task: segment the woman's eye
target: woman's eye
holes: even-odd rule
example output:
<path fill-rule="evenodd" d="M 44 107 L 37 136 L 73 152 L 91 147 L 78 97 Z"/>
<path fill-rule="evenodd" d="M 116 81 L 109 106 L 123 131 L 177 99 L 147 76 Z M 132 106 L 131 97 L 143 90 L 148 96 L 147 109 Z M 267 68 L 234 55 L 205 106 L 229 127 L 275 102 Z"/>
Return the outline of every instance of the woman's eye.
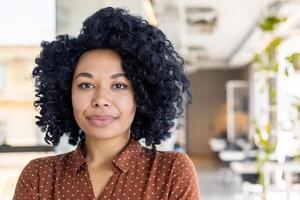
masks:
<path fill-rule="evenodd" d="M 119 89 L 124 89 L 128 87 L 128 86 L 124 84 L 118 83 L 119 84 L 114 84 L 114 86 L 112 87 Z"/>
<path fill-rule="evenodd" d="M 79 88 L 84 89 L 90 88 L 94 86 L 93 85 L 89 83 L 81 83 L 80 85 L 79 83 Z"/>

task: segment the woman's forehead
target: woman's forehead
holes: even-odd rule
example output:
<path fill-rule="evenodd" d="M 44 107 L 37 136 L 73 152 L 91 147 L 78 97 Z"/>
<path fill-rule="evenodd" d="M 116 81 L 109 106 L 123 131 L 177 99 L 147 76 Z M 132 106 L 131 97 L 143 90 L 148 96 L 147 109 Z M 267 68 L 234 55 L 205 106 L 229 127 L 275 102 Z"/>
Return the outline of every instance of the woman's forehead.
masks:
<path fill-rule="evenodd" d="M 100 49 L 96 49 L 98 50 L 92 50 L 84 53 L 79 59 L 79 61 L 76 67 L 75 73 L 74 75 L 76 76 L 81 73 L 89 73 L 95 76 L 95 75 L 99 74 L 103 74 L 103 73 L 109 76 L 110 76 L 117 73 L 124 73 L 124 70 L 122 66 L 122 61 L 120 56 L 114 51 L 105 49 L 106 50 Z"/>
<path fill-rule="evenodd" d="M 76 79 L 80 77 L 92 78 L 91 79 L 98 77 L 94 74 L 89 72 L 81 72 L 79 73 L 74 75 L 74 79 Z M 116 79 L 122 77 L 127 78 L 126 73 L 122 72 L 116 72 L 118 73 L 108 74 L 104 74 L 106 75 L 112 79 Z"/>

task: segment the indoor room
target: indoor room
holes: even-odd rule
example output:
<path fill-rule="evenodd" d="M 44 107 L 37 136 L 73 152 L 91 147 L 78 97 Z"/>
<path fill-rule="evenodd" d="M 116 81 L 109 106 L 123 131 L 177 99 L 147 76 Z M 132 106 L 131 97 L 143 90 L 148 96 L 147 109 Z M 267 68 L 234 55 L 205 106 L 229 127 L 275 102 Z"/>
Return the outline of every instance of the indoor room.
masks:
<path fill-rule="evenodd" d="M 300 198 L 300 0 L 97 0 L 0 0 L 0 199 L 102 199 L 147 199 L 256 200 L 296 200 Z M 86 182 L 82 182 L 66 172 L 69 164 L 83 171 Z M 121 81 L 116 85 L 124 88 L 111 88 L 108 82 L 116 80 Z M 82 88 L 77 88 L 76 80 L 85 80 Z M 123 73 L 109 76 L 116 69 Z M 86 73 L 85 69 L 91 69 L 96 74 Z M 74 162 L 72 155 L 80 156 Z M 118 133 L 122 130 L 122 135 L 110 135 Z M 101 116 L 108 113 L 115 116 Z M 87 167 L 78 166 L 82 162 Z M 88 120 L 81 117 L 86 114 Z"/>

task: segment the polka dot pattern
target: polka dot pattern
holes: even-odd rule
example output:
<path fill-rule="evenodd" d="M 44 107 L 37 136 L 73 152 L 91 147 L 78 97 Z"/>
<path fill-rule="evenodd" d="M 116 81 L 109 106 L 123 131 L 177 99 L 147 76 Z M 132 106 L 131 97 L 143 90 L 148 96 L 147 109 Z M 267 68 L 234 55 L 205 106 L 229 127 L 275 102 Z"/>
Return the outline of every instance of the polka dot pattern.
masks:
<path fill-rule="evenodd" d="M 157 151 L 155 155 L 151 154 L 151 150 L 142 146 L 139 142 L 132 139 L 121 153 L 113 161 L 113 174 L 102 193 L 97 200 L 165 200 L 169 199 L 174 200 L 200 200 L 199 184 L 197 178 L 195 167 L 190 159 L 185 153 Z M 18 180 L 13 200 L 72 200 L 96 200 L 92 185 L 92 182 L 88 171 L 88 167 L 79 144 L 76 149 L 68 153 L 31 160 L 23 169 Z"/>

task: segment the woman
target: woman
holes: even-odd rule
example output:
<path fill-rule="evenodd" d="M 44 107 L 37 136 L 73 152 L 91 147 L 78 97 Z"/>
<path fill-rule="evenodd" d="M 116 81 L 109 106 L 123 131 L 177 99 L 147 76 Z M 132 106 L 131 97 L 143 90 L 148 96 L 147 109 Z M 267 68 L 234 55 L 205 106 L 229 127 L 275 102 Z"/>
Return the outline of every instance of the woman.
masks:
<path fill-rule="evenodd" d="M 72 38 L 67 35 L 57 36 L 56 40 L 51 42 L 42 42 L 42 50 L 36 61 L 37 65 L 34 69 L 32 74 L 35 81 L 37 99 L 34 104 L 41 116 L 37 116 L 37 125 L 46 133 L 45 138 L 46 142 L 55 146 L 59 143 L 60 137 L 64 134 L 68 134 L 70 144 L 78 146 L 74 151 L 59 155 L 35 159 L 29 162 L 22 171 L 16 186 L 14 199 L 134 199 L 188 199 L 199 200 L 199 188 L 195 169 L 193 163 L 185 153 L 156 151 L 155 145 L 170 137 L 175 119 L 181 116 L 183 109 L 183 96 L 185 92 L 189 103 L 190 100 L 189 82 L 184 73 L 182 59 L 174 50 L 172 45 L 160 30 L 150 25 L 139 17 L 133 16 L 123 9 L 109 7 L 100 10 L 85 20 L 81 31 L 78 37 Z M 152 145 L 152 149 L 143 147 L 137 142 L 143 138 L 147 146 Z"/>

